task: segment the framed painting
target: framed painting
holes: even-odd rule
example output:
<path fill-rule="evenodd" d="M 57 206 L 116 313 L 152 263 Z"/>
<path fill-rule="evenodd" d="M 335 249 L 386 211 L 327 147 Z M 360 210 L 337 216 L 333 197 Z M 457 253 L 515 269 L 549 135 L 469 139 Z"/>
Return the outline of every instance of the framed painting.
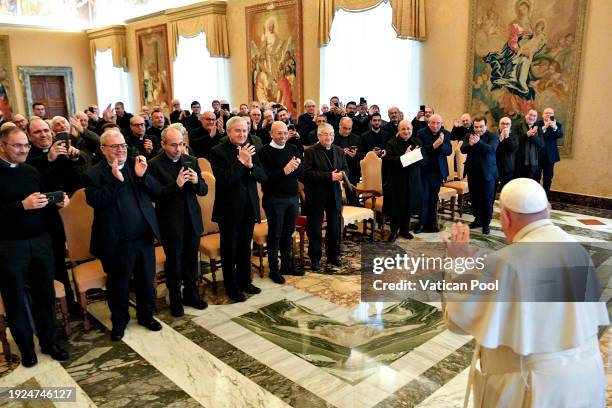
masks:
<path fill-rule="evenodd" d="M 13 112 L 16 107 L 14 84 L 12 78 L 12 65 L 10 56 L 9 39 L 8 35 L 2 35 L 0 38 L 0 109 L 3 113 L 3 118 L 7 120 L 11 119 Z"/>
<path fill-rule="evenodd" d="M 276 102 L 286 106 L 294 119 L 302 109 L 303 97 L 302 38 L 301 0 L 283 0 L 247 7 L 245 11 L 246 19 L 248 71 L 249 75 L 248 86 L 250 100 L 272 102 Z"/>
<path fill-rule="evenodd" d="M 138 78 L 142 105 L 152 108 L 157 106 L 161 107 L 164 111 L 168 111 L 172 96 L 170 66 L 169 61 L 167 33 L 166 24 L 142 29 L 136 31 L 137 50 L 138 60 Z"/>
<path fill-rule="evenodd" d="M 556 120 L 564 124 L 564 138 L 558 142 L 562 156 L 571 156 L 573 125 L 578 86 L 583 36 L 588 0 L 554 0 L 546 1 L 524 0 L 472 0 L 471 6 L 466 103 L 466 111 L 474 114 L 487 116 L 491 123 L 497 124 L 501 117 L 506 116 L 516 119 L 525 115 L 532 108 L 540 113 L 547 107 L 554 108 Z"/>

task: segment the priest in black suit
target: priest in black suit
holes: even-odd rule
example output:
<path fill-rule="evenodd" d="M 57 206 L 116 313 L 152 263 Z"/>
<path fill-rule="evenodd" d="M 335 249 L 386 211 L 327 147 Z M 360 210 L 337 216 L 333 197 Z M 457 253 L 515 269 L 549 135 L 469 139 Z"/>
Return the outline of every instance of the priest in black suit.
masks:
<path fill-rule="evenodd" d="M 470 224 L 470 228 L 477 228 L 482 227 L 483 234 L 489 234 L 495 194 L 495 184 L 498 174 L 496 159 L 496 153 L 499 143 L 499 136 L 487 130 L 487 121 L 485 116 L 477 116 L 473 122 L 473 133 L 469 133 L 465 138 L 460 148 L 462 153 L 467 155 L 465 166 L 472 205 L 473 209 L 474 221 Z"/>
<path fill-rule="evenodd" d="M 512 132 L 517 135 L 519 144 L 516 156 L 516 176 L 530 178 L 539 181 L 538 175 L 540 150 L 544 147 L 544 141 L 542 131 L 542 127 L 539 127 L 536 122 L 537 118 L 537 111 L 531 109 L 525 116 L 523 120 L 516 124 Z"/>
<path fill-rule="evenodd" d="M 543 119 L 535 123 L 542 131 L 542 136 L 544 141 L 544 145 L 540 152 L 539 163 L 539 167 L 536 182 L 543 178 L 543 187 L 548 196 L 549 195 L 554 173 L 554 164 L 560 161 L 560 157 L 557 144 L 558 140 L 563 138 L 564 134 L 562 124 L 555 120 L 553 109 L 549 107 L 543 110 Z"/>
<path fill-rule="evenodd" d="M 511 119 L 508 117 L 502 117 L 499 122 L 498 131 L 499 144 L 496 151 L 496 159 L 499 176 L 500 191 L 508 182 L 515 178 L 516 152 L 518 148 L 518 140 L 516 135 L 511 132 Z"/>
<path fill-rule="evenodd" d="M 307 215 L 307 230 L 309 242 L 308 253 L 313 271 L 318 271 L 320 267 L 320 261 L 322 253 L 322 226 L 324 212 L 327 220 L 326 237 L 326 256 L 328 262 L 336 266 L 340 266 L 339 251 L 340 227 L 340 220 L 342 208 L 342 196 L 340 183 L 348 176 L 348 168 L 343 149 L 333 144 L 334 138 L 334 130 L 330 124 L 323 124 L 317 129 L 318 143 L 305 150 L 304 158 L 305 207 Z"/>
<path fill-rule="evenodd" d="M 209 158 L 216 181 L 216 191 L 212 219 L 220 225 L 220 245 L 224 282 L 227 295 L 234 301 L 241 302 L 247 300 L 243 292 L 250 294 L 260 294 L 261 290 L 252 284 L 251 275 L 251 245 L 254 223 L 260 221 L 260 206 L 256 183 L 265 181 L 267 176 L 256 154 L 254 146 L 246 143 L 248 134 L 246 121 L 240 117 L 231 117 L 227 123 L 228 142 L 217 144 L 210 152 Z"/>
<path fill-rule="evenodd" d="M 153 331 L 161 331 L 162 325 L 153 318 L 154 310 L 154 294 L 153 281 L 155 274 L 155 261 L 154 238 L 160 238 L 159 228 L 151 200 L 158 198 L 162 189 L 159 183 L 147 170 L 148 166 L 145 156 L 127 157 L 127 145 L 122 134 L 114 130 L 108 130 L 101 137 L 101 150 L 106 160 L 102 161 L 90 169 L 84 176 L 86 201 L 94 210 L 90 250 L 93 255 L 99 258 L 107 275 L 108 304 L 110 309 L 112 326 L 111 339 L 118 342 L 123 336 L 129 319 L 129 294 L 130 280 L 133 274 L 136 290 L 138 323 Z"/>
<path fill-rule="evenodd" d="M 183 304 L 201 310 L 208 306 L 200 297 L 197 290 L 198 268 L 198 254 L 200 237 L 203 233 L 201 210 L 196 195 L 203 196 L 207 194 L 208 187 L 202 177 L 197 158 L 184 154 L 184 137 L 180 129 L 168 128 L 161 133 L 161 145 L 163 151 L 150 162 L 150 172 L 160 182 L 162 189 L 155 208 L 160 229 L 162 246 L 166 255 L 165 270 L 170 300 L 171 314 L 176 317 L 184 316 Z M 183 288 L 181 297 L 181 284 Z"/>

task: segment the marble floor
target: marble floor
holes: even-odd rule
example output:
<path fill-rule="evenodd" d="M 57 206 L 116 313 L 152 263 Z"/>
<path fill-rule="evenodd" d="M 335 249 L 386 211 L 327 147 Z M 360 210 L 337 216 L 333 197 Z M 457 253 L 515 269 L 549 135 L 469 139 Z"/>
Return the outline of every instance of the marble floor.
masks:
<path fill-rule="evenodd" d="M 474 343 L 470 337 L 454 334 L 447 330 L 442 319 L 439 303 L 434 300 L 407 299 L 400 302 L 362 302 L 360 283 L 361 244 L 365 239 L 352 231 L 343 244 L 342 267 L 325 269 L 315 275 L 309 271 L 302 277 L 288 276 L 286 285 L 276 285 L 268 279 L 256 277 L 254 283 L 263 289 L 262 294 L 250 297 L 245 303 L 231 304 L 222 294 L 216 295 L 207 287 L 205 296 L 210 305 L 208 309 L 200 311 L 187 307 L 185 318 L 173 318 L 165 304 L 163 287 L 159 292 L 162 306 L 157 316 L 164 326 L 161 332 L 149 332 L 132 321 L 122 342 L 110 342 L 110 317 L 105 302 L 99 301 L 88 306 L 94 328 L 84 333 L 77 318 L 70 321 L 73 334 L 65 343 L 71 354 L 70 360 L 61 364 L 39 353 L 39 365 L 29 369 L 0 360 L 0 387 L 28 387 L 67 386 L 76 388 L 76 402 L 13 402 L 0 398 L 0 407 L 202 407 L 357 407 L 462 407 Z M 592 256 L 598 268 L 612 268 L 612 214 L 571 206 L 553 211 L 553 222 L 581 241 L 592 243 Z M 612 330 L 603 327 L 600 334 L 600 348 L 607 370 L 609 402 L 612 407 Z M 491 235 L 473 234 L 473 243 L 481 248 L 497 249 L 505 245 L 496 208 Z M 411 241 L 400 239 L 398 245 L 407 250 L 418 251 L 440 241 L 443 233 L 421 234 Z M 471 215 L 464 214 L 463 219 L 469 223 Z"/>

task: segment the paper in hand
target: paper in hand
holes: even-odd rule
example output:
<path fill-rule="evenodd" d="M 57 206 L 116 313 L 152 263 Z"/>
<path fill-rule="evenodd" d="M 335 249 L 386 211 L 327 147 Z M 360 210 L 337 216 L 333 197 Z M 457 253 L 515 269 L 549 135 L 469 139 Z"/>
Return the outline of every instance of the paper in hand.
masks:
<path fill-rule="evenodd" d="M 410 165 L 423 159 L 422 153 L 420 148 L 416 148 L 416 149 L 404 154 L 404 155 L 400 156 L 400 160 L 402 164 L 403 167 L 406 167 Z"/>

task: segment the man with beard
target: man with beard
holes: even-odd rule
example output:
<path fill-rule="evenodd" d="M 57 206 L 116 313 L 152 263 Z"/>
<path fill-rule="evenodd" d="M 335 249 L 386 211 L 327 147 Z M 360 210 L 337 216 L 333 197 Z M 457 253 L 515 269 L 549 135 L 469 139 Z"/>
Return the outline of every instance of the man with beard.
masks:
<path fill-rule="evenodd" d="M 433 114 L 429 119 L 428 126 L 420 131 L 417 135 L 423 143 L 422 152 L 424 160 L 421 169 L 423 204 L 418 226 L 414 233 L 429 232 L 438 232 L 437 215 L 438 196 L 442 183 L 448 176 L 448 163 L 446 157 L 451 154 L 450 133 L 442 128 L 442 120 L 441 116 L 437 114 Z"/>
<path fill-rule="evenodd" d="M 496 152 L 499 142 L 498 136 L 487 130 L 487 119 L 483 116 L 479 116 L 474 119 L 473 128 L 473 133 L 467 135 L 461 147 L 461 152 L 466 154 L 466 173 L 468 177 L 468 183 L 472 205 L 473 207 L 474 221 L 470 224 L 470 228 L 477 228 L 482 227 L 483 234 L 490 234 L 490 229 L 489 225 L 492 217 L 495 192 L 495 184 L 498 174 L 496 160 Z"/>
<path fill-rule="evenodd" d="M 388 142 L 385 149 L 386 153 L 382 159 L 383 194 L 385 198 L 383 204 L 383 214 L 390 216 L 391 232 L 388 241 L 393 242 L 397 239 L 398 235 L 411 240 L 414 236 L 409 232 L 411 215 L 419 214 L 423 203 L 420 171 L 421 161 L 404 166 L 401 159 L 403 155 L 421 147 L 422 143 L 420 139 L 412 134 L 412 124 L 407 120 L 401 120 L 398 126 L 398 134 Z"/>
<path fill-rule="evenodd" d="M 371 117 L 371 129 L 365 132 L 362 136 L 362 148 L 364 153 L 371 151 L 375 151 L 380 156 L 384 155 L 384 150 L 386 147 L 388 141 L 392 139 L 396 135 L 388 135 L 381 127 L 382 121 L 380 113 L 373 113 Z"/>
<path fill-rule="evenodd" d="M 382 129 L 389 135 L 393 138 L 397 134 L 397 130 L 398 124 L 400 120 L 400 112 L 398 108 L 393 106 L 388 109 L 389 122 Z"/>
<path fill-rule="evenodd" d="M 464 140 L 469 133 L 472 125 L 471 117 L 469 113 L 464 113 L 459 120 L 454 120 L 452 129 L 450 134 L 451 136 L 451 143 L 452 151 L 450 156 L 448 156 L 449 178 L 451 180 L 455 179 L 462 180 L 464 176 L 464 170 L 465 156 L 460 149 Z M 455 173 L 455 167 L 457 170 Z"/>

